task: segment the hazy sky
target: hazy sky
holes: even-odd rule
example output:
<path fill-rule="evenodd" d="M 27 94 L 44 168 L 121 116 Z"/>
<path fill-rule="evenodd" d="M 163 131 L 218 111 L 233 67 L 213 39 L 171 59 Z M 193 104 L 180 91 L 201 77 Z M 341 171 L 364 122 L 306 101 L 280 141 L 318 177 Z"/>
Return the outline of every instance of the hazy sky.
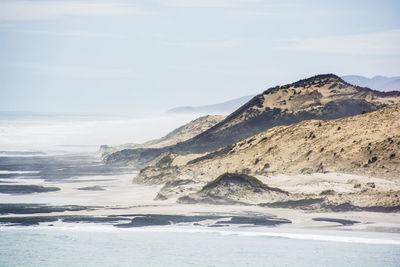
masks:
<path fill-rule="evenodd" d="M 153 110 L 162 111 L 177 106 L 211 104 L 246 95 L 259 93 L 271 86 L 288 83 L 320 73 L 398 76 L 400 72 L 400 1 L 369 0 L 351 1 L 212 0 L 73 1 L 39 0 L 33 1 L 0 0 L 0 110 L 51 112 L 121 113 L 132 114 Z"/>

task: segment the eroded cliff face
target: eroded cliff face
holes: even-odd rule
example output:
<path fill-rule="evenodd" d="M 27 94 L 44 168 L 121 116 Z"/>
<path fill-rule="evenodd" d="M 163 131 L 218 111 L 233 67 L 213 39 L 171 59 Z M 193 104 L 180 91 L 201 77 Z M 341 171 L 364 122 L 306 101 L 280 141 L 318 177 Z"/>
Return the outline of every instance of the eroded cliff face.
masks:
<path fill-rule="evenodd" d="M 216 151 L 200 155 L 179 155 L 173 154 L 168 166 L 150 167 L 144 168 L 134 180 L 135 183 L 166 184 L 159 194 L 159 199 L 190 196 L 197 201 L 210 195 L 201 192 L 203 186 L 224 173 L 248 174 L 259 178 L 268 185 L 293 192 L 289 198 L 290 202 L 305 199 L 323 199 L 324 207 L 341 205 L 347 203 L 360 207 L 395 207 L 399 206 L 400 174 L 400 107 L 396 104 L 375 111 L 335 120 L 311 120 L 287 126 L 279 126 L 262 132 Z M 331 190 L 322 195 L 322 190 L 309 192 L 312 181 L 307 185 L 302 185 L 300 180 L 304 176 L 292 176 L 301 174 L 319 174 L 324 175 L 328 173 L 338 173 L 351 176 L 345 179 L 330 178 L 325 181 L 329 186 L 325 187 L 320 184 L 324 190 Z M 233 194 L 227 200 L 248 203 L 271 203 L 266 196 L 263 200 L 262 194 L 247 190 L 245 194 L 227 190 Z M 281 175 L 291 175 L 293 180 L 282 180 L 273 177 Z M 293 183 L 292 187 L 287 188 L 287 183 Z M 283 201 L 289 201 L 286 196 Z M 350 175 L 362 175 L 355 177 Z"/>

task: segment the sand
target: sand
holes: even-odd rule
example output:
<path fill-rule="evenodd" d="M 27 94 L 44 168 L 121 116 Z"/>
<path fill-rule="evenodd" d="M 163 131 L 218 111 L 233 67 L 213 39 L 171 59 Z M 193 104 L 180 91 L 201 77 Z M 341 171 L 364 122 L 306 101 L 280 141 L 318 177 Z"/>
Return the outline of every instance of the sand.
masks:
<path fill-rule="evenodd" d="M 175 199 L 169 199 L 165 201 L 159 201 L 153 200 L 163 185 L 152 185 L 154 186 L 132 184 L 132 175 L 120 175 L 116 176 L 94 176 L 53 183 L 47 182 L 42 185 L 60 187 L 60 191 L 44 193 L 38 193 L 27 195 L 1 195 L 0 199 L 3 204 L 7 198 L 9 202 L 32 203 L 45 203 L 53 205 L 61 204 L 89 206 L 97 206 L 95 210 L 72 211 L 51 213 L 50 216 L 75 215 L 97 216 L 102 215 L 141 214 L 193 215 L 199 215 L 204 214 L 249 216 L 254 215 L 271 215 L 291 220 L 292 224 L 282 224 L 275 227 L 279 231 L 293 231 L 297 229 L 308 230 L 335 230 L 361 232 L 393 233 L 394 237 L 400 237 L 400 213 L 359 212 L 355 211 L 347 212 L 325 212 L 307 211 L 298 209 L 270 208 L 257 206 L 233 205 L 180 204 L 175 203 Z M 351 225 L 344 225 L 338 222 L 316 221 L 312 218 L 325 218 L 357 221 L 358 223 Z M 312 185 L 317 178 L 311 175 L 304 175 L 304 187 L 307 181 Z M 291 177 L 279 175 L 275 181 L 283 182 Z M 329 174 L 337 180 L 346 179 L 339 174 Z M 90 188 L 94 186 L 105 190 L 78 190 L 86 187 Z M 28 216 L 23 214 L 19 215 L 11 214 L 6 216 Z M 315 190 L 313 186 L 310 186 L 310 191 Z M 34 214 L 37 216 L 50 214 Z M 287 183 L 287 190 L 291 185 Z M 325 179 L 325 184 L 330 179 Z"/>

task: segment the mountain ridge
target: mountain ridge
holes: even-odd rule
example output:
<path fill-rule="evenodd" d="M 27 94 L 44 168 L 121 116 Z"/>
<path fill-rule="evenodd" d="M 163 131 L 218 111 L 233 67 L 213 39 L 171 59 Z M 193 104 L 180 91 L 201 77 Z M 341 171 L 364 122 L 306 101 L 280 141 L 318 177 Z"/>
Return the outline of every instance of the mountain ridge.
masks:
<path fill-rule="evenodd" d="M 131 150 L 127 149 L 110 154 L 103 161 L 107 163 L 115 163 L 122 160 L 129 163 L 130 158 L 134 162 L 141 158 L 146 158 L 141 166 L 145 165 L 150 158 L 163 153 L 188 154 L 209 152 L 234 143 L 270 128 L 281 125 L 288 125 L 305 120 L 316 119 L 335 119 L 354 115 L 374 110 L 390 104 L 400 103 L 400 92 L 381 92 L 366 88 L 349 84 L 334 74 L 321 74 L 286 85 L 272 87 L 257 95 L 224 119 L 208 129 L 189 139 L 167 147 L 150 150 Z"/>
<path fill-rule="evenodd" d="M 176 114 L 185 113 L 204 113 L 209 114 L 226 113 L 230 113 L 234 111 L 253 97 L 256 95 L 250 95 L 237 98 L 219 103 L 206 105 L 196 106 L 182 106 L 169 109 L 166 113 Z M 344 75 L 339 77 L 351 85 L 370 88 L 379 91 L 387 92 L 392 91 L 400 91 L 400 76 L 396 77 L 388 77 L 379 75 L 369 78 L 363 76 L 357 75 Z"/>
<path fill-rule="evenodd" d="M 177 144 L 175 151 L 185 153 L 185 145 L 189 143 L 192 149 L 191 152 L 203 153 L 208 149 L 212 150 L 229 144 L 257 133 L 268 128 L 280 125 L 287 125 L 301 121 L 305 119 L 332 119 L 359 114 L 364 111 L 370 111 L 385 105 L 377 101 L 374 103 L 374 97 L 396 97 L 400 102 L 400 92 L 389 92 L 385 93 L 358 86 L 354 86 L 343 81 L 337 76 L 333 74 L 326 74 L 322 75 L 318 75 L 286 85 L 273 87 L 266 90 L 261 94 L 257 95 L 238 109 L 229 115 L 223 120 L 206 131 L 191 139 L 181 143 Z M 268 101 L 266 99 L 292 87 L 297 88 L 305 88 L 311 84 L 318 86 L 315 82 L 320 80 L 331 79 L 332 86 L 338 83 L 334 87 L 344 90 L 349 87 L 353 92 L 346 93 L 336 92 L 332 94 L 339 96 L 335 99 L 329 95 L 325 101 L 324 114 L 320 114 L 319 110 L 309 112 L 306 108 L 313 108 L 319 104 L 320 100 L 323 96 L 316 90 L 297 98 L 300 98 L 291 110 L 287 110 L 287 102 L 297 100 L 288 98 L 282 100 L 282 96 L 278 96 Z M 213 133 L 220 132 L 226 129 L 230 132 L 227 134 L 220 134 L 216 141 L 212 140 L 216 135 L 212 136 Z M 208 138 L 212 144 L 209 149 L 203 140 Z M 236 126 L 243 122 L 247 125 Z M 219 141 L 222 145 L 214 144 Z M 395 101 L 387 103 L 392 105 Z"/>

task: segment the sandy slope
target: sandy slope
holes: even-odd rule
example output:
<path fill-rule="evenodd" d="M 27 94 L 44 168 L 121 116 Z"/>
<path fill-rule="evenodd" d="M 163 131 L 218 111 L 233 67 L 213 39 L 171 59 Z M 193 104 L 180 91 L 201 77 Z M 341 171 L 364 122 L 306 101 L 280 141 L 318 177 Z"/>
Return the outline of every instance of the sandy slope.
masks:
<path fill-rule="evenodd" d="M 160 148 L 168 146 L 174 145 L 179 142 L 187 140 L 207 130 L 225 118 L 225 116 L 221 115 L 207 115 L 198 118 L 176 129 L 169 133 L 165 136 L 159 139 L 149 141 L 142 144 L 126 144 L 115 147 L 103 146 L 100 149 L 97 153 L 100 157 L 105 159 L 109 154 L 126 149 L 151 148 Z"/>
<path fill-rule="evenodd" d="M 367 207 L 400 207 L 400 119 L 400 106 L 390 106 L 376 111 L 336 120 L 320 121 L 311 120 L 288 126 L 275 127 L 237 143 L 218 152 L 213 152 L 193 160 L 194 156 L 176 156 L 170 167 L 163 168 L 151 167 L 142 170 L 133 181 L 137 183 L 158 184 L 168 183 L 161 191 L 161 199 L 192 194 L 199 191 L 206 183 L 227 172 L 236 173 L 244 173 L 254 175 L 268 185 L 289 191 L 293 194 L 292 200 L 297 200 L 301 198 L 297 194 L 302 194 L 303 198 L 312 198 L 323 197 L 331 205 L 338 205 L 349 203 L 356 206 Z M 242 196 L 243 203 L 263 203 L 271 201 L 255 195 L 251 200 L 247 194 Z M 314 174 L 304 176 L 299 174 Z M 322 195 L 325 190 L 331 190 Z"/>

